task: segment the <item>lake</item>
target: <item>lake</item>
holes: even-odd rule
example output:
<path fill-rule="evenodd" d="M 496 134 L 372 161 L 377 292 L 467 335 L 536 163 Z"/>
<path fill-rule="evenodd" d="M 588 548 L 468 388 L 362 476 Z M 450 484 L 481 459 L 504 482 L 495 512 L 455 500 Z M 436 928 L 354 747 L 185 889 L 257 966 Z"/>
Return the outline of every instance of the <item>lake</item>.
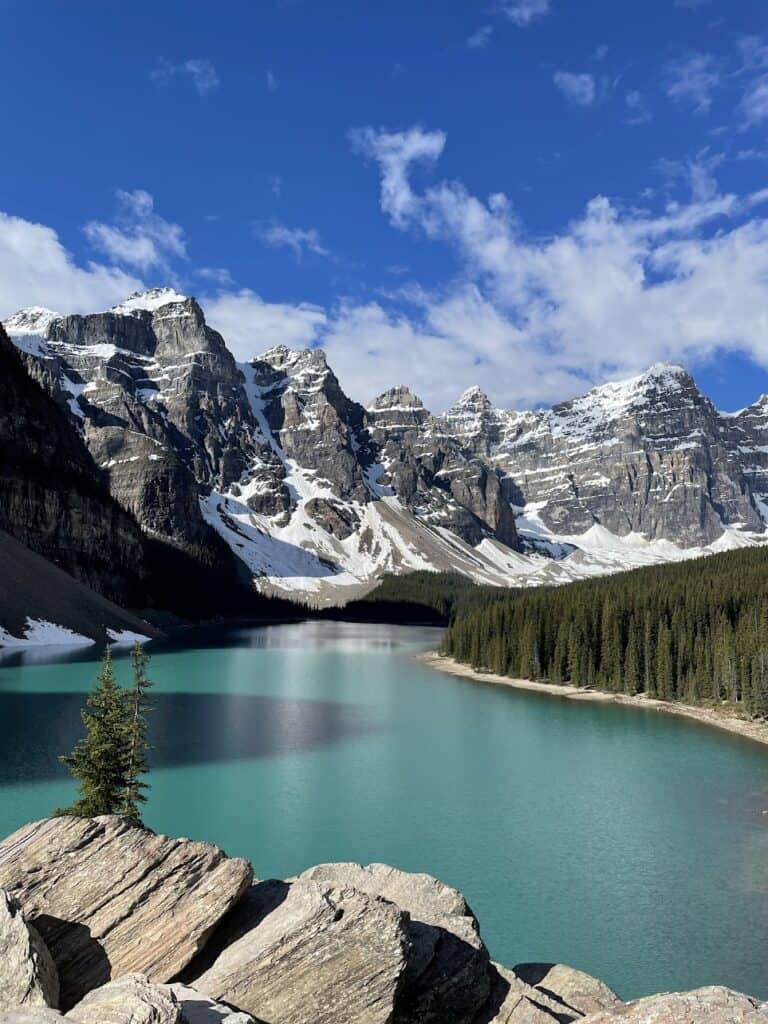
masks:
<path fill-rule="evenodd" d="M 458 679 L 424 667 L 412 655 L 439 643 L 439 630 L 308 621 L 302 624 L 196 631 L 179 644 L 150 644 L 155 709 L 152 715 L 153 769 L 145 822 L 157 831 L 215 841 L 230 854 L 249 857 L 259 877 L 286 877 L 320 861 L 378 861 L 433 874 L 465 893 L 493 956 L 509 966 L 521 961 L 564 961 L 599 976 L 625 997 L 718 983 L 768 998 L 768 748 L 675 717 L 618 706 L 577 702 Z M 4 834 L 72 800 L 73 788 L 55 757 L 69 751 L 81 732 L 79 710 L 97 672 L 97 653 L 55 651 L 7 655 L 0 662 L 0 834 Z M 120 658 L 117 673 L 128 681 L 128 662 Z"/>

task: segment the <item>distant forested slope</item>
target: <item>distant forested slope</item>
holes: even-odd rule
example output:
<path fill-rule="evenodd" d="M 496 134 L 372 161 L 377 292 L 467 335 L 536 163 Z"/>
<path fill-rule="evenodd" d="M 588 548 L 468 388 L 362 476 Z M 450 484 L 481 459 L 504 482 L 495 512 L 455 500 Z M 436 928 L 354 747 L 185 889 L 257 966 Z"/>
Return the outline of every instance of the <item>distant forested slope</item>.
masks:
<path fill-rule="evenodd" d="M 403 575 L 384 575 L 376 588 L 364 597 L 349 603 L 341 608 L 330 609 L 323 613 L 324 617 L 353 621 L 446 625 L 457 615 L 497 600 L 506 590 L 492 586 L 479 586 L 461 573 L 440 573 L 428 571 L 417 571 Z"/>
<path fill-rule="evenodd" d="M 753 717 L 768 717 L 768 550 L 751 548 L 676 564 L 641 569 L 616 576 L 559 587 L 513 592 L 484 607 L 459 614 L 446 633 L 443 651 L 457 660 L 501 675 L 600 688 L 605 690 L 687 702 L 731 702 Z"/>

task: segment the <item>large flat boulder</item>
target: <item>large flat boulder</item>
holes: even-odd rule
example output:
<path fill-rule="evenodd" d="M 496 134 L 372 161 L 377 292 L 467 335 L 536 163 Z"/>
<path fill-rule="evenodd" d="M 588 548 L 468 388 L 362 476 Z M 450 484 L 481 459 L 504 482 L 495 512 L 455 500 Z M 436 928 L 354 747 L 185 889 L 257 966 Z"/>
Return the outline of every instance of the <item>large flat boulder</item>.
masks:
<path fill-rule="evenodd" d="M 523 964 L 512 970 L 495 963 L 495 980 L 486 1013 L 479 1019 L 478 1024 L 571 1024 L 584 1018 L 587 1013 L 619 1006 L 621 1002 L 614 992 L 596 978 L 564 965 L 540 964 Z"/>
<path fill-rule="evenodd" d="M 564 964 L 532 963 L 517 964 L 513 969 L 514 975 L 535 989 L 540 996 L 545 996 L 566 1010 L 585 1015 L 617 1007 L 622 1004 L 620 998 L 602 981 L 584 972 Z"/>
<path fill-rule="evenodd" d="M 584 1024 L 766 1024 L 768 1020 L 768 1004 L 721 986 L 712 986 L 681 993 L 661 994 L 626 1003 L 618 1007 L 593 1014 L 584 1018 Z"/>
<path fill-rule="evenodd" d="M 155 982 L 168 982 L 192 960 L 218 922 L 248 889 L 252 880 L 251 866 L 243 859 L 230 859 L 215 845 L 165 837 L 112 816 L 93 819 L 63 817 L 43 820 L 26 826 L 0 844 L 0 882 L 20 904 L 28 921 L 40 932 L 60 973 L 60 1006 L 67 1011 L 88 992 L 123 974 L 139 971 Z"/>
<path fill-rule="evenodd" d="M 311 868 L 300 877 L 325 883 L 351 886 L 365 893 L 391 901 L 408 914 L 409 919 L 407 927 L 410 949 L 402 986 L 396 1001 L 394 1024 L 471 1024 L 490 996 L 492 977 L 490 957 L 480 937 L 477 921 L 461 893 L 427 874 L 405 872 L 384 864 L 327 863 Z"/>
<path fill-rule="evenodd" d="M 122 977 L 90 992 L 63 1019 L 74 1024 L 182 1024 L 181 1008 L 174 994 L 167 987 L 150 983 L 145 976 L 133 973 Z"/>
<path fill-rule="evenodd" d="M 301 879 L 291 883 L 272 880 L 256 885 L 212 942 L 223 949 L 210 967 L 198 976 L 188 979 L 196 989 L 214 1000 L 221 1000 L 272 1024 L 390 1024 L 407 954 L 406 918 L 394 904 L 351 888 Z"/>
<path fill-rule="evenodd" d="M 38 1006 L 57 1007 L 59 997 L 59 983 L 57 970 L 47 946 L 33 925 L 26 921 L 19 904 L 8 892 L 0 888 L 0 1009 L 6 1006 Z"/>

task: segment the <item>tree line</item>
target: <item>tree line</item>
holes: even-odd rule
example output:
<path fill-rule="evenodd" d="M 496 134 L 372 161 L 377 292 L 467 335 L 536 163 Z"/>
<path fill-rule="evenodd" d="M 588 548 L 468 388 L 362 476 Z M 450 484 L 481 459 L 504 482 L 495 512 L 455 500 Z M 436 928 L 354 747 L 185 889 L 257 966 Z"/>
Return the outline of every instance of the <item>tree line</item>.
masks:
<path fill-rule="evenodd" d="M 669 565 L 639 569 L 619 575 L 561 586 L 513 592 L 489 605 L 459 615 L 447 629 L 442 652 L 477 669 L 514 677 L 589 687 L 632 695 L 641 694 L 667 701 L 732 703 L 750 717 L 768 718 L 768 550 L 751 548 Z"/>
<path fill-rule="evenodd" d="M 79 785 L 79 795 L 71 807 L 56 809 L 55 814 L 88 817 L 115 813 L 138 824 L 141 820 L 140 805 L 146 802 L 145 792 L 149 787 L 143 778 L 149 770 L 148 754 L 150 747 L 147 737 L 147 714 L 152 709 L 147 693 L 152 684 L 145 674 L 148 656 L 137 642 L 131 652 L 133 678 L 131 686 L 124 690 L 115 679 L 110 646 L 106 647 L 99 676 L 81 714 L 85 732 L 71 753 L 60 758 Z"/>

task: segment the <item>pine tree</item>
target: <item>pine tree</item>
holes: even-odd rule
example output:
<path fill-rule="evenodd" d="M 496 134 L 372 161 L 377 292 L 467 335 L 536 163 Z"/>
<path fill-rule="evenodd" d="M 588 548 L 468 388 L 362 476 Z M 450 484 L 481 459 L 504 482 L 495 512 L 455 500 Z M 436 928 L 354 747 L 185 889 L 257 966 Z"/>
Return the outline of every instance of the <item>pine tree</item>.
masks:
<path fill-rule="evenodd" d="M 146 693 L 152 684 L 145 674 L 148 657 L 138 641 L 131 651 L 133 671 L 133 685 L 126 695 L 129 740 L 123 806 L 121 812 L 124 817 L 136 821 L 140 821 L 139 805 L 146 802 L 145 790 L 149 788 L 147 783 L 141 780 L 141 776 L 146 775 L 149 770 L 149 766 L 147 754 L 150 748 L 147 738 L 147 713 L 152 709 Z"/>
<path fill-rule="evenodd" d="M 114 678 L 110 647 L 106 646 L 102 667 L 95 686 L 86 701 L 86 708 L 80 713 L 87 733 L 76 745 L 71 755 L 60 758 L 79 784 L 79 796 L 71 808 L 57 812 L 87 817 L 121 813 L 125 803 L 126 780 L 130 735 L 124 693 Z"/>

